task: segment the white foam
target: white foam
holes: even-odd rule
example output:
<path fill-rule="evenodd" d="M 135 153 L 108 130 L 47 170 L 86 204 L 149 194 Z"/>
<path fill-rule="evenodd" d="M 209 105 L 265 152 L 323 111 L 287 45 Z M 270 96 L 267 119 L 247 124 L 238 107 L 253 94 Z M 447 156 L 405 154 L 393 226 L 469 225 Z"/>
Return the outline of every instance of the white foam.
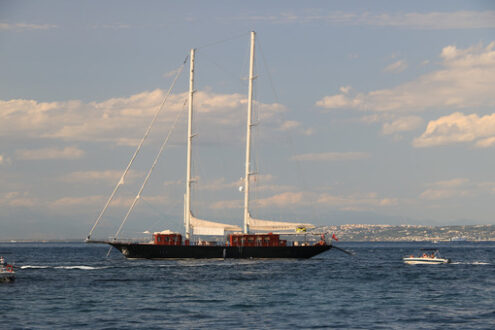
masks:
<path fill-rule="evenodd" d="M 483 262 L 479 261 L 475 261 L 473 262 L 453 262 L 450 264 L 458 265 L 462 265 L 460 264 L 467 265 L 489 265 L 492 263 Z"/>
<path fill-rule="evenodd" d="M 76 265 L 78 266 L 57 266 L 53 268 L 58 269 L 68 269 L 73 270 L 71 269 L 87 270 L 91 270 L 100 269 L 103 267 L 95 267 L 80 265 Z"/>
<path fill-rule="evenodd" d="M 107 267 L 94 267 L 82 265 L 68 266 L 56 266 L 36 265 L 24 265 L 26 266 L 21 266 L 20 269 L 45 269 L 49 268 L 56 269 L 62 269 L 75 270 L 73 269 L 82 270 L 95 270 L 109 268 Z"/>

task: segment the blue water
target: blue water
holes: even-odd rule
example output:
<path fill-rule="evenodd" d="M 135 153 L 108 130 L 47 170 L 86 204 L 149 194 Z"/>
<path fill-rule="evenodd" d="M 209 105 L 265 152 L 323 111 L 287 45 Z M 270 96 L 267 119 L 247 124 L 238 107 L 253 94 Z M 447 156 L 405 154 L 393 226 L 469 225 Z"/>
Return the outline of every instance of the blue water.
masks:
<path fill-rule="evenodd" d="M 356 252 L 353 258 L 334 249 L 308 260 L 175 260 L 170 261 L 126 260 L 116 250 L 106 259 L 107 246 L 78 243 L 17 243 L 12 244 L 0 244 L 0 252 L 18 267 L 16 282 L 0 284 L 0 328 L 65 329 L 88 328 L 96 329 L 137 328 L 272 328 L 277 329 L 300 328 L 330 328 L 379 329 L 395 328 L 482 329 L 495 328 L 495 243 L 461 243 L 436 245 L 443 255 L 452 259 L 454 263 L 445 265 L 404 265 L 401 258 L 426 244 L 416 243 L 340 243 L 341 247 Z"/>

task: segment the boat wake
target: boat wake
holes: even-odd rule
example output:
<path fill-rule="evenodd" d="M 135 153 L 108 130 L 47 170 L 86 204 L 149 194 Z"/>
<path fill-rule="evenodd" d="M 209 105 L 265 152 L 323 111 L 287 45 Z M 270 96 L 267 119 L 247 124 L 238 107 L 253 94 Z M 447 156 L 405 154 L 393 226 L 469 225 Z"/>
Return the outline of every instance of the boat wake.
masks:
<path fill-rule="evenodd" d="M 82 265 L 66 266 L 54 266 L 34 265 L 24 265 L 26 266 L 21 266 L 20 269 L 58 269 L 79 270 L 96 270 L 110 268 L 105 266 L 103 267 L 95 267 Z"/>
<path fill-rule="evenodd" d="M 491 263 L 479 261 L 474 261 L 472 262 L 453 262 L 450 264 L 455 265 L 491 265 Z"/>

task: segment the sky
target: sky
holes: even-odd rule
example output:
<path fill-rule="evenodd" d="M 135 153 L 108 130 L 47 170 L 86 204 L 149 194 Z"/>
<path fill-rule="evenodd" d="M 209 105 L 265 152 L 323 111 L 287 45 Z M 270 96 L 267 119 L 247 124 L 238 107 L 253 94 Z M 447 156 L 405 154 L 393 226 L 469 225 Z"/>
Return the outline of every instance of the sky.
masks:
<path fill-rule="evenodd" d="M 105 239 L 114 234 L 132 203 L 163 141 L 169 136 L 165 148 L 121 234 L 131 238 L 144 231 L 183 230 L 183 195 L 185 191 L 188 64 L 183 64 L 191 48 L 196 48 L 195 97 L 192 209 L 195 217 L 241 225 L 243 195 L 239 190 L 244 173 L 249 33 L 256 30 L 255 126 L 253 140 L 251 212 L 254 218 L 331 225 L 359 223 L 444 225 L 493 223 L 495 188 L 495 3 L 491 1 L 148 1 L 0 1 L 0 239 L 83 239 L 88 234 L 172 85 L 173 87 L 141 151 L 92 237 Z"/>

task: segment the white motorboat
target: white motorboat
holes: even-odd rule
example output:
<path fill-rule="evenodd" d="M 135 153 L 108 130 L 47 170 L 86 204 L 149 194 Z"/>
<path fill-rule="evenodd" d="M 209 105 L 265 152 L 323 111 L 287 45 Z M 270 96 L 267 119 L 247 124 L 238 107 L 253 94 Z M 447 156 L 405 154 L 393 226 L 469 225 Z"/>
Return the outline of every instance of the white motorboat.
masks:
<path fill-rule="evenodd" d="M 409 264 L 444 264 L 452 262 L 450 259 L 444 258 L 441 257 L 438 249 L 421 249 L 421 252 L 417 256 L 413 255 L 408 256 L 403 258 L 404 263 Z"/>
<path fill-rule="evenodd" d="M 5 282 L 13 282 L 15 279 L 15 272 L 13 266 L 9 264 L 5 263 L 4 257 L 0 257 L 0 283 Z"/>

